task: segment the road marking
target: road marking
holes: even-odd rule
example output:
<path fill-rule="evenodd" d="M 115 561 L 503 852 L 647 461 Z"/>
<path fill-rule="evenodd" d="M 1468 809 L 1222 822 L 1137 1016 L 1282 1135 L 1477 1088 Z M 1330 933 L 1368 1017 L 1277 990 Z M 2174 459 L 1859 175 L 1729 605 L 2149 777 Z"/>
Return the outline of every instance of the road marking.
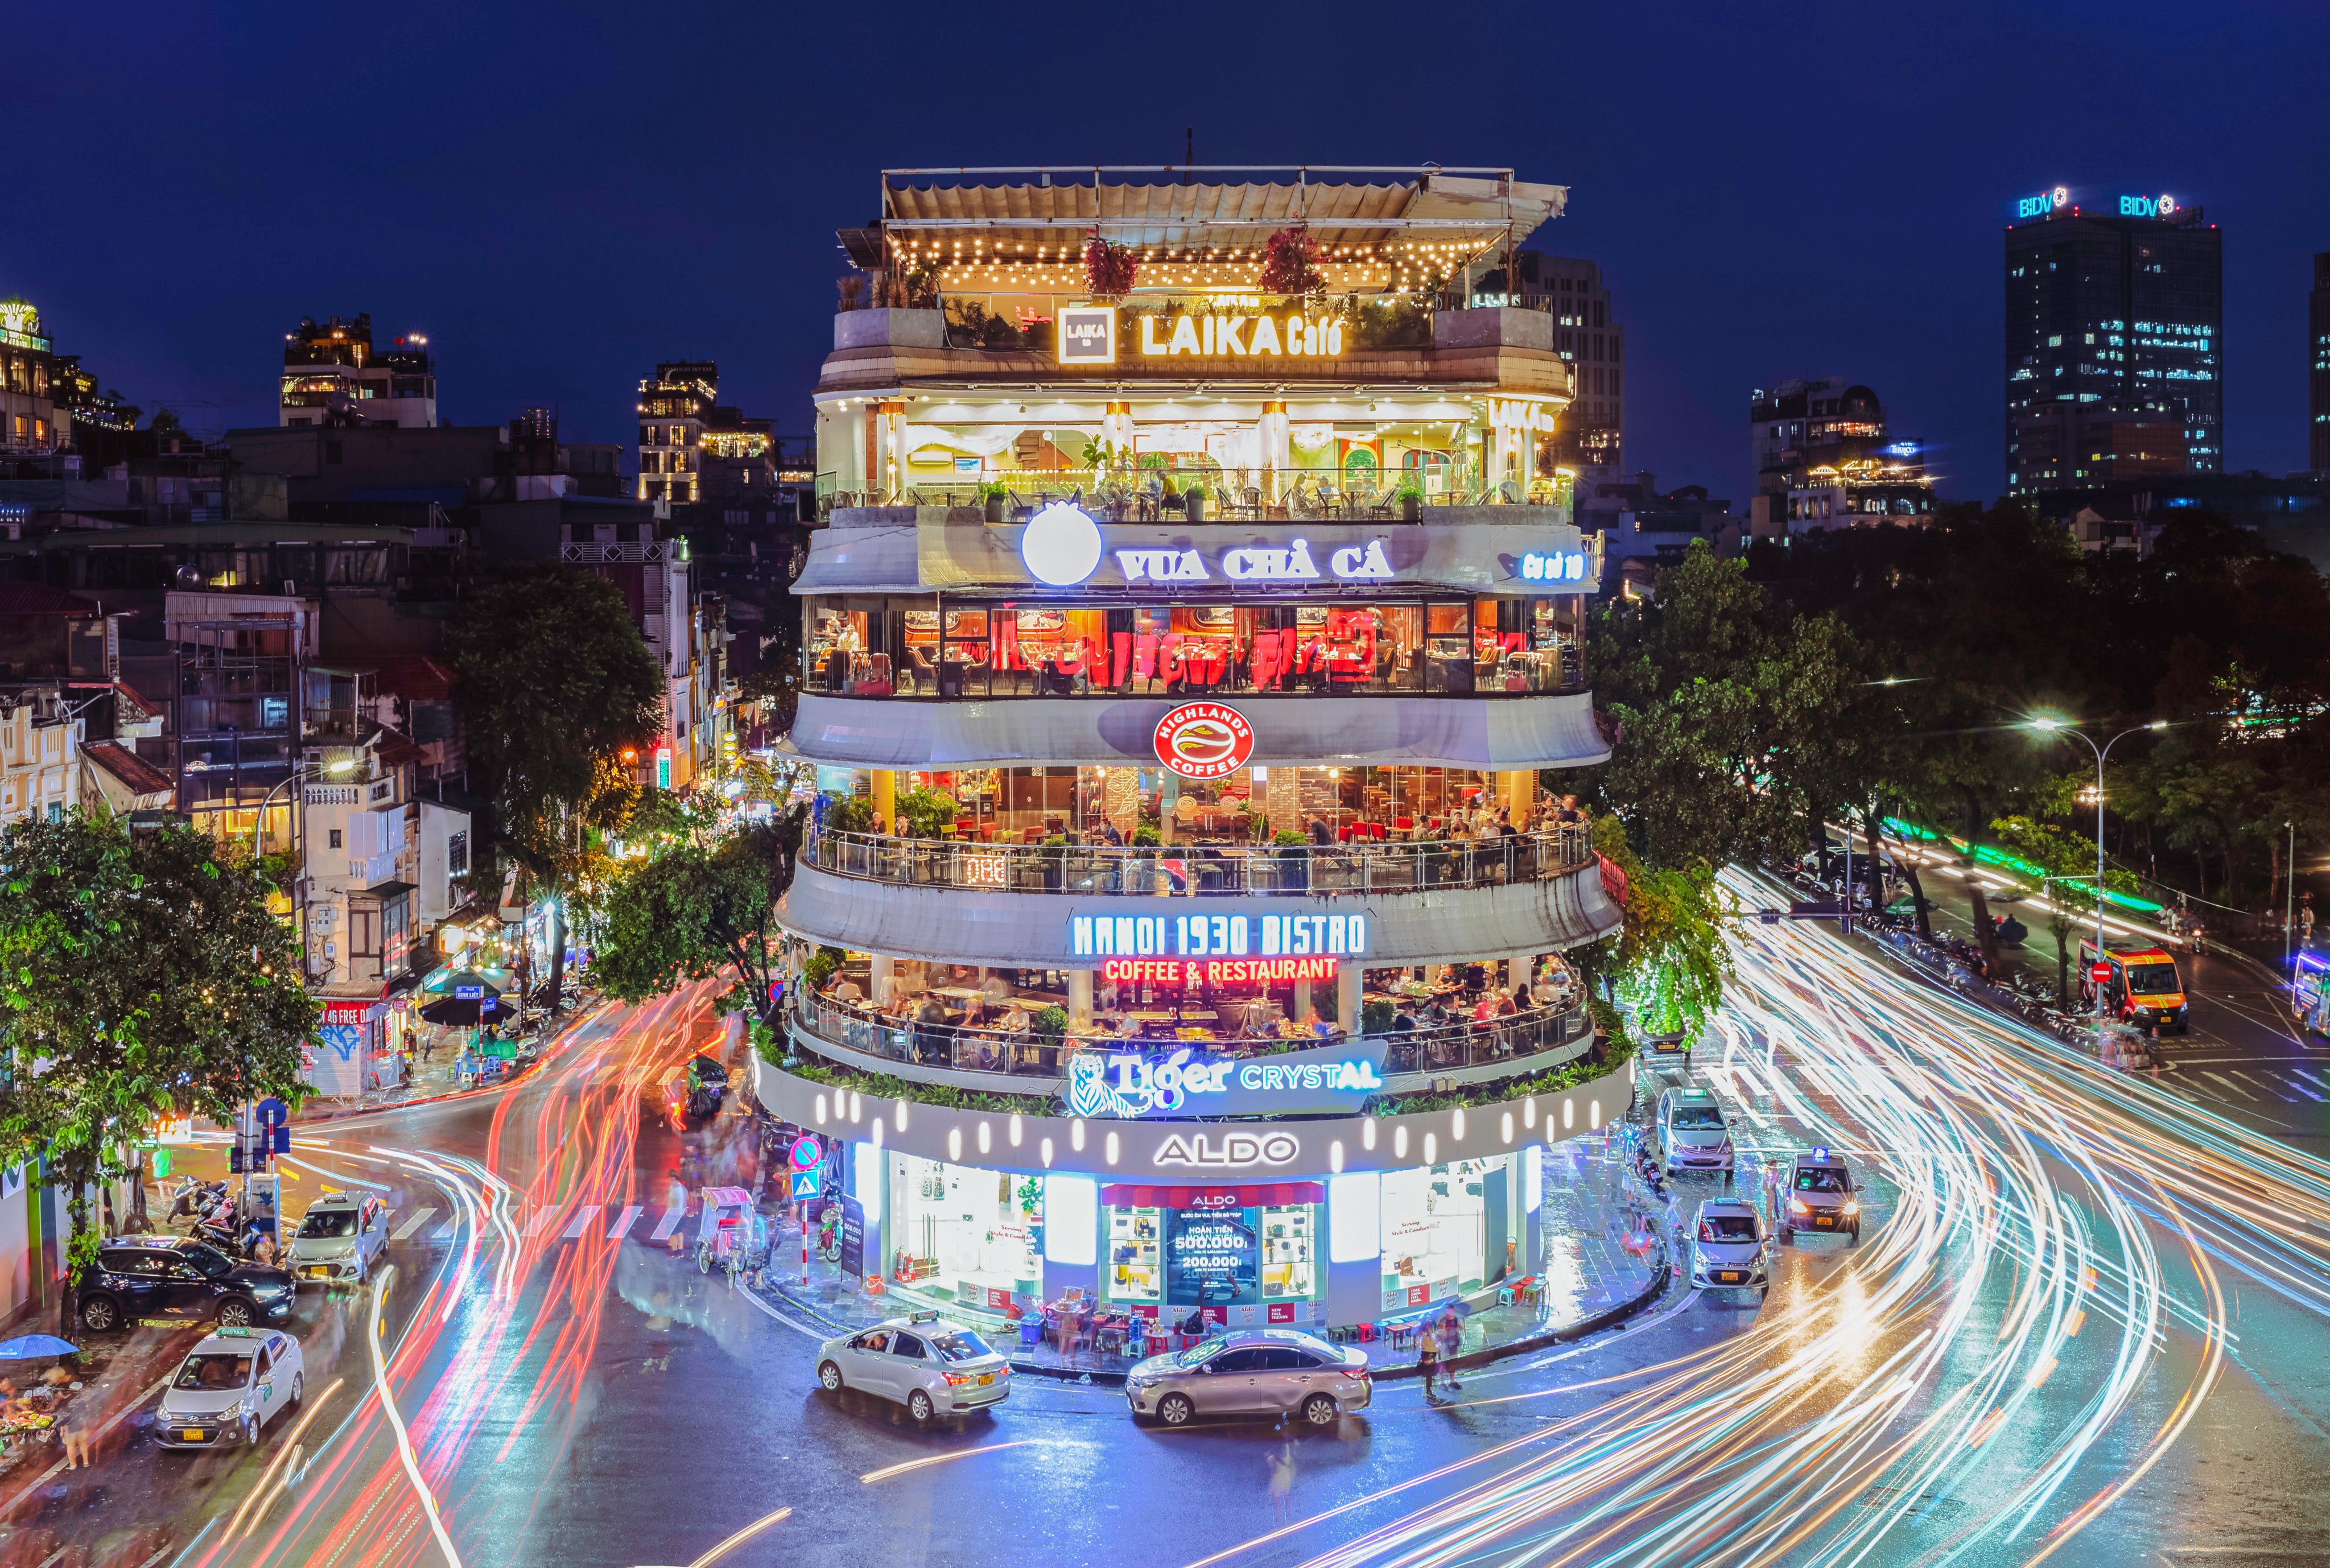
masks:
<path fill-rule="evenodd" d="M 651 1233 L 650 1240 L 656 1243 L 667 1241 L 686 1217 L 684 1209 L 675 1208 L 666 1211 Z"/>
<path fill-rule="evenodd" d="M 2201 1075 L 2212 1081 L 2232 1093 L 2247 1098 L 2240 1087 L 2223 1076 L 2212 1072 L 2203 1072 Z"/>
<path fill-rule="evenodd" d="M 523 1233 L 527 1238 L 538 1236 L 547 1226 L 550 1221 L 554 1218 L 557 1211 L 555 1205 L 547 1205 L 535 1211 L 529 1219 Z"/>
<path fill-rule="evenodd" d="M 2326 1100 L 2324 1095 L 2308 1087 L 2291 1074 L 2290 1079 L 2291 1085 L 2298 1092 L 2318 1102 L 2323 1102 Z"/>
<path fill-rule="evenodd" d="M 620 1215 L 610 1227 L 607 1237 L 611 1241 L 620 1241 L 623 1239 L 630 1228 L 644 1211 L 640 1205 L 628 1205 L 622 1209 Z"/>
<path fill-rule="evenodd" d="M 438 1212 L 433 1206 L 421 1206 L 414 1211 L 410 1218 L 392 1234 L 391 1241 L 401 1242 L 409 1239 L 430 1218 Z"/>
<path fill-rule="evenodd" d="M 432 1233 L 432 1241 L 450 1242 L 458 1237 L 460 1227 L 459 1221 L 456 1218 L 450 1220 Z"/>
<path fill-rule="evenodd" d="M 578 1207 L 573 1219 L 562 1233 L 562 1239 L 570 1240 L 580 1239 L 592 1220 L 601 1212 L 601 1206 L 596 1204 L 584 1204 Z"/>

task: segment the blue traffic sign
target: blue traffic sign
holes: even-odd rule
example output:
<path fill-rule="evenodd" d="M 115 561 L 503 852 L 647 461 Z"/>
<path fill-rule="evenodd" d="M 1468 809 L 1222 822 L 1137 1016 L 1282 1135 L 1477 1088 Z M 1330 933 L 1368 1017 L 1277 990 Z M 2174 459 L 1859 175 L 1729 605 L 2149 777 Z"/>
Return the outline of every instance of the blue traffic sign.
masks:
<path fill-rule="evenodd" d="M 263 1126 L 273 1127 L 286 1125 L 289 1120 L 290 1109 L 284 1100 L 271 1096 L 257 1100 L 254 1110 L 258 1121 Z"/>
<path fill-rule="evenodd" d="M 467 985 L 454 987 L 454 996 L 456 1000 L 480 1000 L 483 997 L 483 987 L 478 985 Z"/>

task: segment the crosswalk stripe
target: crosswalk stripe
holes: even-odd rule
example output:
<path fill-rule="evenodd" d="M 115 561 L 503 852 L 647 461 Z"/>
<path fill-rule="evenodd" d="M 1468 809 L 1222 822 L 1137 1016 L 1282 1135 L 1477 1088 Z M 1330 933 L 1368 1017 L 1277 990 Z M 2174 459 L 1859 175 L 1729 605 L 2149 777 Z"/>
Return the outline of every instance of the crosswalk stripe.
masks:
<path fill-rule="evenodd" d="M 434 1232 L 431 1236 L 434 1241 L 450 1242 L 458 1237 L 460 1227 L 459 1219 L 451 1219 Z"/>
<path fill-rule="evenodd" d="M 2311 1081 L 2319 1087 L 2330 1088 L 2330 1080 L 2326 1080 L 2319 1073 L 2306 1068 L 2292 1068 L 2292 1072 Z"/>
<path fill-rule="evenodd" d="M 589 1223 L 601 1211 L 601 1206 L 596 1204 L 584 1204 L 578 1207 L 572 1221 L 562 1233 L 562 1239 L 573 1240 L 581 1238 Z"/>
<path fill-rule="evenodd" d="M 392 1233 L 391 1241 L 400 1242 L 407 1240 L 431 1217 L 438 1211 L 432 1206 L 422 1206 L 416 1209 L 403 1223 Z"/>
<path fill-rule="evenodd" d="M 528 1238 L 538 1236 L 546 1227 L 556 1213 L 555 1206 L 545 1206 L 535 1211 L 530 1218 L 523 1233 Z"/>
<path fill-rule="evenodd" d="M 2223 1076 L 2213 1072 L 2203 1072 L 2201 1075 L 2214 1082 L 2229 1091 L 2237 1093 L 2241 1092 L 2240 1087 Z"/>
<path fill-rule="evenodd" d="M 666 1211 L 651 1233 L 650 1241 L 659 1242 L 667 1241 L 685 1218 L 685 1209 L 674 1208 Z"/>
<path fill-rule="evenodd" d="M 2318 1102 L 2325 1102 L 2325 1096 L 2303 1083 L 2292 1076 L 2290 1080 L 2292 1087 L 2298 1092 Z"/>
<path fill-rule="evenodd" d="M 639 1204 L 624 1206 L 618 1218 L 611 1224 L 607 1236 L 609 1241 L 620 1241 L 645 1210 Z"/>

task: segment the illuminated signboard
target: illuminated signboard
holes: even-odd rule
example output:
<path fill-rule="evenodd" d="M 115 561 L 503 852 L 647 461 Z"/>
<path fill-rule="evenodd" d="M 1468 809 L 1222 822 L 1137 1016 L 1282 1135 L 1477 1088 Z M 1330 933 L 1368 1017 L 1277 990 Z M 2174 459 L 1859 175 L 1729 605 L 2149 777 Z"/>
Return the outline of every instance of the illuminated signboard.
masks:
<path fill-rule="evenodd" d="M 2020 220 L 2042 217 L 2069 205 L 2070 194 L 2067 187 L 2058 185 L 2051 191 L 2018 199 L 2016 205 L 2016 215 Z"/>
<path fill-rule="evenodd" d="M 1217 561 L 1222 577 L 1239 581 L 1314 581 L 1323 577 L 1307 540 L 1299 536 L 1283 546 L 1237 546 L 1221 551 Z M 1126 582 L 1212 581 L 1201 553 L 1196 549 L 1167 548 L 1120 549 L 1114 553 Z M 1396 575 L 1380 538 L 1336 549 L 1329 555 L 1328 567 L 1338 581 L 1388 581 Z"/>
<path fill-rule="evenodd" d="M 963 853 L 959 863 L 963 883 L 968 886 L 1002 888 L 1009 887 L 1009 859 L 1004 853 L 998 851 Z"/>
<path fill-rule="evenodd" d="M 1583 581 L 1587 574 L 1588 558 L 1584 552 L 1563 552 L 1559 553 L 1527 553 L 1519 557 L 1520 575 L 1525 581 Z"/>
<path fill-rule="evenodd" d="M 1334 980 L 1340 960 L 1332 957 L 1313 956 L 1298 958 L 1186 960 L 1176 959 L 1109 959 L 1102 961 L 1102 978 L 1114 982 L 1141 982 L 1170 987 Z"/>
<path fill-rule="evenodd" d="M 672 783 L 672 749 L 668 746 L 658 747 L 655 754 L 657 786 L 659 789 L 670 789 Z"/>
<path fill-rule="evenodd" d="M 1193 1168 L 1237 1169 L 1264 1165 L 1284 1166 L 1294 1163 L 1301 1152 L 1299 1137 L 1282 1130 L 1255 1133 L 1231 1132 L 1216 1135 L 1201 1132 L 1185 1136 L 1178 1133 L 1164 1139 L 1151 1155 L 1152 1163 L 1160 1167 L 1186 1167 Z"/>
<path fill-rule="evenodd" d="M 1282 321 L 1266 315 L 1141 316 L 1141 348 L 1143 357 L 1170 357 L 1184 354 L 1199 357 L 1334 357 L 1343 352 L 1342 323 L 1331 319 L 1312 320 L 1296 312 Z"/>
<path fill-rule="evenodd" d="M 2148 218 L 2169 218 L 2181 210 L 2174 199 L 2168 194 L 2150 195 L 2122 194 L 2117 197 L 2117 215 Z"/>
<path fill-rule="evenodd" d="M 1246 957 L 1361 956 L 1365 952 L 1367 916 L 1356 914 L 1266 914 L 1255 919 L 1246 914 L 1108 916 L 1071 917 L 1071 953 L 1076 957 Z"/>
<path fill-rule="evenodd" d="M 1023 562 L 1037 581 L 1055 586 L 1068 586 L 1084 581 L 1098 565 L 1102 553 L 1101 536 L 1095 521 L 1080 508 L 1065 502 L 1055 502 L 1037 510 L 1022 532 L 1020 548 Z"/>
<path fill-rule="evenodd" d="M 1246 765 L 1254 749 L 1254 735 L 1250 723 L 1234 708 L 1217 703 L 1195 703 L 1175 707 L 1161 717 L 1153 734 L 1153 750 L 1160 762 L 1173 773 L 1195 779 L 1223 778 Z"/>
<path fill-rule="evenodd" d="M 1061 307 L 1057 314 L 1057 364 L 1064 365 L 1107 365 L 1115 363 L 1116 312 L 1113 307 L 1079 306 Z"/>
<path fill-rule="evenodd" d="M 1260 1057 L 1226 1058 L 1189 1046 L 1137 1051 L 1084 1051 L 1070 1057 L 1066 1104 L 1072 1116 L 1127 1119 L 1167 1116 L 1202 1117 L 1357 1110 L 1368 1096 L 1383 1091 L 1382 1047 L 1349 1044 Z"/>

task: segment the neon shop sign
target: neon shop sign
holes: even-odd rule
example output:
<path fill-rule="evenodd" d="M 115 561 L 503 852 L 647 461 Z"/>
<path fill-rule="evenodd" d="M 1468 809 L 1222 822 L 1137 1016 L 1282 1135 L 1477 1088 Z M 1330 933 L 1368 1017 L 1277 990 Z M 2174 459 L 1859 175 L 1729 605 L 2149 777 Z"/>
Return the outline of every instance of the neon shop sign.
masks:
<path fill-rule="evenodd" d="M 1366 950 L 1368 917 L 1362 914 L 1232 915 L 1080 916 L 1071 917 L 1071 954 L 1075 957 L 1245 957 L 1361 956 Z"/>
<path fill-rule="evenodd" d="M 1306 539 L 1297 537 L 1283 547 L 1264 545 L 1234 547 L 1221 551 L 1217 561 L 1222 577 L 1237 581 L 1301 581 L 1320 580 L 1323 575 Z M 1212 575 L 1198 550 L 1173 548 L 1120 549 L 1114 553 L 1126 582 L 1211 581 Z M 1387 581 L 1397 575 L 1386 554 L 1384 541 L 1379 538 L 1364 544 L 1336 548 L 1328 557 L 1328 567 L 1338 581 Z"/>
<path fill-rule="evenodd" d="M 1587 555 L 1582 552 L 1537 553 L 1525 553 L 1518 558 L 1519 575 L 1525 581 L 1584 581 L 1586 573 Z"/>
<path fill-rule="evenodd" d="M 1198 357 L 1335 357 L 1343 351 L 1343 324 L 1332 319 L 1312 320 L 1296 312 L 1281 321 L 1268 316 L 1185 315 L 1169 317 L 1145 314 L 1141 317 L 1141 354 L 1145 357 L 1169 357 L 1184 354 Z"/>
<path fill-rule="evenodd" d="M 1152 1163 L 1159 1167 L 1181 1167 L 1216 1168 L 1245 1168 L 1261 1165 L 1291 1166 L 1300 1155 L 1301 1142 L 1295 1135 L 1281 1131 L 1260 1134 L 1231 1133 L 1216 1136 L 1200 1132 L 1186 1138 L 1179 1133 L 1167 1137 L 1152 1154 Z"/>
<path fill-rule="evenodd" d="M 1166 1055 L 1137 1053 L 1082 1053 L 1071 1057 L 1067 1104 L 1072 1115 L 1132 1119 L 1152 1114 L 1170 1114 L 1188 1108 L 1197 1114 L 1206 1114 L 1208 1099 L 1227 1095 L 1234 1088 L 1254 1093 L 1378 1092 L 1384 1085 L 1375 1063 L 1365 1059 L 1280 1063 L 1200 1056 L 1193 1047 L 1181 1047 Z"/>

